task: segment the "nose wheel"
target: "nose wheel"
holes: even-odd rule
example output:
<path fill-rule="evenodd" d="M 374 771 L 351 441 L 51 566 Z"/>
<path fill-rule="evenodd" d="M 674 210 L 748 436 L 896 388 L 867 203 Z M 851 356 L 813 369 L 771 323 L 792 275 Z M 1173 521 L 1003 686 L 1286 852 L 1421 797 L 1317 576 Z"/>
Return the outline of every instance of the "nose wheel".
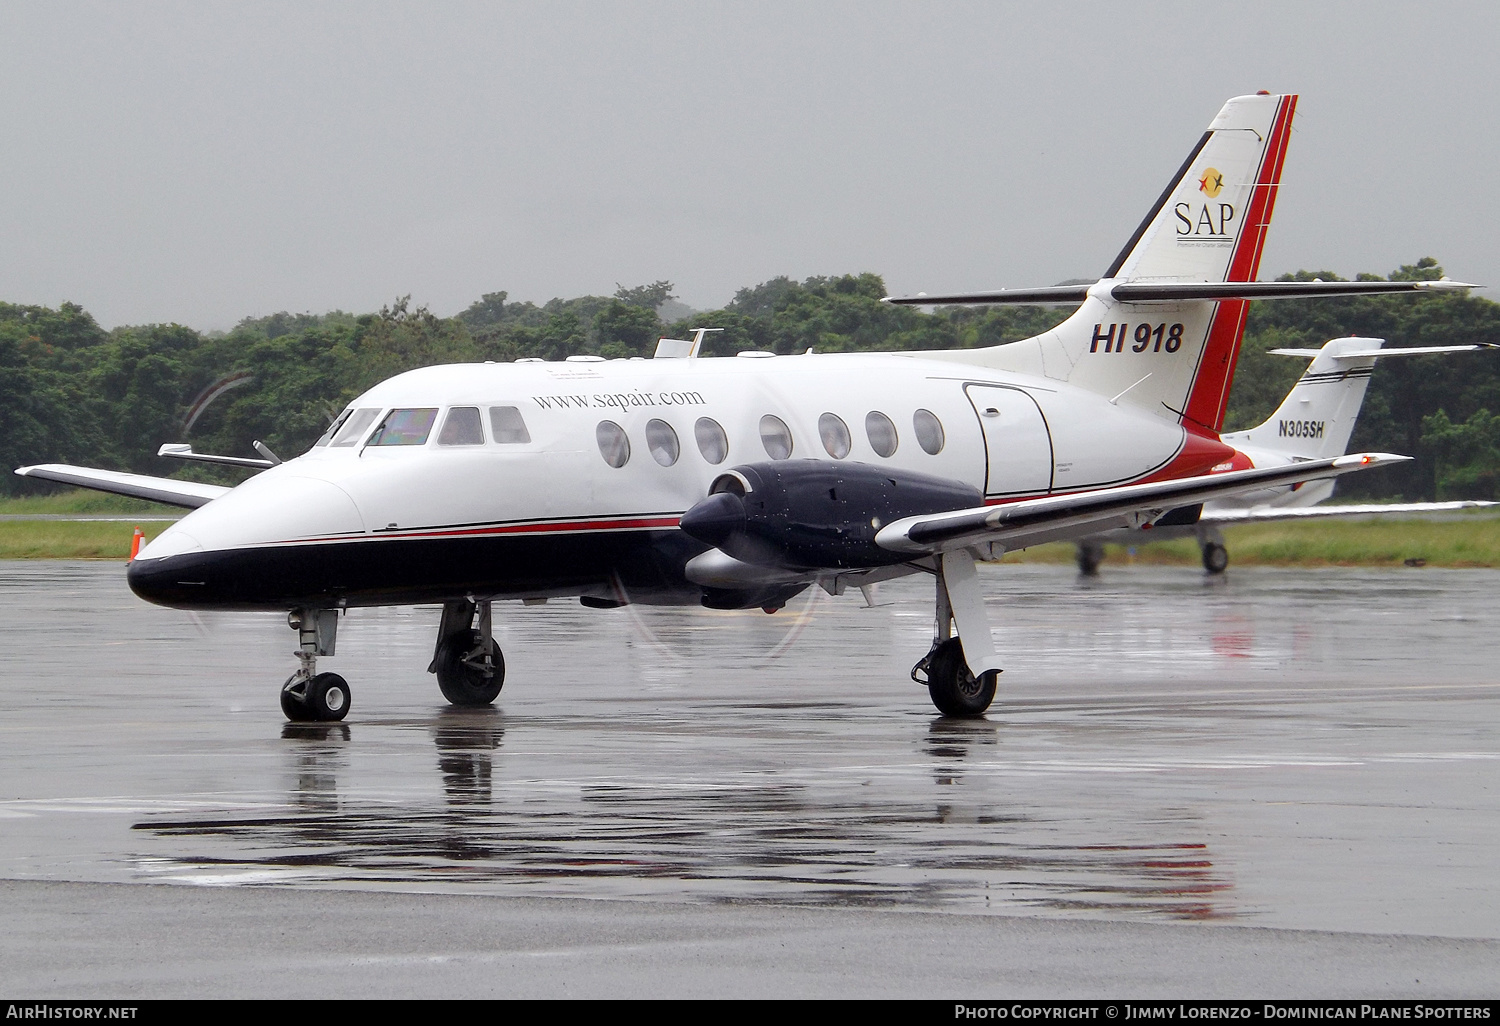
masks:
<path fill-rule="evenodd" d="M 318 673 L 316 667 L 317 656 L 333 656 L 338 622 L 338 609 L 304 609 L 293 609 L 288 617 L 288 625 L 298 632 L 298 648 L 295 653 L 299 661 L 299 668 L 283 685 L 280 695 L 281 708 L 287 719 L 296 722 L 338 721 L 346 717 L 352 702 L 352 693 L 346 680 L 338 674 L 329 672 Z"/>
<path fill-rule="evenodd" d="M 343 677 L 335 673 L 326 672 L 307 678 L 295 673 L 283 687 L 281 693 L 281 707 L 288 720 L 297 722 L 338 721 L 345 717 L 351 705 L 352 696 L 349 686 Z"/>

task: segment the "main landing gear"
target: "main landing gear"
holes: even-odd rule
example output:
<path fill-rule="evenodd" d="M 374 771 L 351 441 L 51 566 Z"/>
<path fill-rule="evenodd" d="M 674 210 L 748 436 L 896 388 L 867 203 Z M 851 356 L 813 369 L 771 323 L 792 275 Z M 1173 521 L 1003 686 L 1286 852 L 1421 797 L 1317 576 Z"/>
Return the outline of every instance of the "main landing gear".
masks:
<path fill-rule="evenodd" d="M 338 673 L 317 673 L 316 660 L 319 655 L 332 656 L 334 652 L 338 619 L 338 609 L 306 609 L 293 609 L 288 617 L 288 625 L 298 632 L 299 645 L 296 653 L 300 666 L 282 687 L 280 699 L 283 712 L 290 721 L 301 722 L 342 720 L 350 709 L 351 695 L 348 683 Z"/>
<path fill-rule="evenodd" d="M 491 603 L 462 600 L 444 604 L 433 661 L 427 670 L 436 674 L 440 690 L 451 704 L 462 707 L 477 707 L 491 704 L 503 688 L 505 669 L 503 655 L 492 637 Z"/>
<path fill-rule="evenodd" d="M 912 669 L 912 679 L 927 686 L 934 706 L 945 715 L 956 717 L 975 717 L 986 711 L 995 696 L 1000 672 L 984 610 L 974 557 L 966 551 L 945 553 L 939 558 L 936 579 L 936 630 L 932 649 Z M 956 622 L 959 636 L 952 634 Z M 962 641 L 969 638 L 968 651 Z"/>
<path fill-rule="evenodd" d="M 1222 534 L 1217 527 L 1199 523 L 1196 534 L 1200 547 L 1203 567 L 1211 576 L 1224 573 L 1229 563 L 1229 556 Z"/>

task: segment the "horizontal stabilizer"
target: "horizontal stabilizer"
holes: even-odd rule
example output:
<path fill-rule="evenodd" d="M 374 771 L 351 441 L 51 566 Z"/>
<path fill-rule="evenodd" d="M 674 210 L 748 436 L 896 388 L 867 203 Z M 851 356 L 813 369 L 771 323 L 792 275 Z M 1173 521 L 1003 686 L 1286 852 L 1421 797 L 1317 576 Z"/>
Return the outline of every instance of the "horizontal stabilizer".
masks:
<path fill-rule="evenodd" d="M 902 297 L 884 297 L 883 302 L 899 305 L 1027 304 L 1036 305 L 1077 305 L 1085 300 L 1092 285 L 1085 284 L 969 293 L 930 295 L 924 293 Z"/>
<path fill-rule="evenodd" d="M 1084 302 L 1091 290 L 1098 289 L 1117 302 L 1142 303 L 1201 300 L 1326 298 L 1461 290 L 1480 287 L 1467 283 L 1439 280 L 1435 281 L 1273 282 L 1193 282 L 1125 281 L 1111 284 L 1107 281 L 1092 285 L 1077 285 L 953 294 L 886 297 L 884 301 L 899 305 L 963 305 L 1008 304 L 1059 305 Z"/>
<path fill-rule="evenodd" d="M 1387 454 L 1356 454 L 1328 459 L 1304 461 L 1285 466 L 1219 473 L 1169 481 L 1115 487 L 932 515 L 903 518 L 882 528 L 876 538 L 877 544 L 894 551 L 935 553 L 974 544 L 995 543 L 1018 548 L 1065 531 L 1075 536 L 1116 527 L 1145 527 L 1174 508 L 1266 488 L 1335 477 L 1345 473 L 1408 461 L 1410 457 Z"/>
<path fill-rule="evenodd" d="M 1393 356 L 1428 355 L 1443 353 L 1477 351 L 1487 349 L 1500 349 L 1500 344 L 1490 343 L 1478 343 L 1465 345 L 1421 347 L 1385 348 L 1345 351 L 1329 354 L 1332 360 L 1352 360 Z M 1324 353 L 1323 349 L 1279 348 L 1266 351 L 1271 354 L 1314 359 Z"/>
<path fill-rule="evenodd" d="M 17 468 L 17 475 L 134 497 L 186 508 L 200 507 L 230 491 L 229 487 L 59 464 L 47 464 Z"/>
<path fill-rule="evenodd" d="M 1289 520 L 1320 519 L 1439 513 L 1500 506 L 1497 502 L 1473 500 L 1446 502 L 1369 504 L 1282 508 L 1271 506 L 1260 506 L 1241 509 L 1204 509 L 1200 517 L 1200 523 L 1253 523 Z"/>

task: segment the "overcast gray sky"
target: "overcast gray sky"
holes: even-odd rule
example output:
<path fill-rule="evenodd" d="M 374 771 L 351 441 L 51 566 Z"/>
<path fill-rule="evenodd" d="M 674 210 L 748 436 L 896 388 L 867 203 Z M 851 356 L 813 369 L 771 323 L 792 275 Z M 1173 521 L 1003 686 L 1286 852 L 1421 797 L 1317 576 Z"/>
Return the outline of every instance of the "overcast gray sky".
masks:
<path fill-rule="evenodd" d="M 1226 97 L 1262 89 L 1302 94 L 1261 277 L 1299 268 L 1381 272 L 1432 254 L 1453 277 L 1488 284 L 1500 299 L 1497 198 L 1500 5 L 1473 3 L 722 3 L 6 3 L 0 7 L 0 106 L 5 142 L 0 168 L 0 300 L 51 305 L 76 300 L 107 325 L 173 320 L 208 330 L 274 311 L 373 310 L 402 293 L 449 315 L 490 290 L 540 302 L 669 278 L 693 307 L 719 307 L 739 288 L 773 277 L 876 271 L 895 293 L 1040 285 L 1101 274 Z"/>

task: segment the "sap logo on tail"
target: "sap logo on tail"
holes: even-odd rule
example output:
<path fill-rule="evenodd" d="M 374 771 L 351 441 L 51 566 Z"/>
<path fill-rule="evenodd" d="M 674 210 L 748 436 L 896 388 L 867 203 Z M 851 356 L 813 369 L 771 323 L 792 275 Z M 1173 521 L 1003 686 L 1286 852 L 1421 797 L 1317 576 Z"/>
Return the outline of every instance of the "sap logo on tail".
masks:
<path fill-rule="evenodd" d="M 1201 203 L 1195 213 L 1192 204 L 1184 201 L 1174 204 L 1174 213 L 1177 219 L 1176 232 L 1179 241 L 1228 241 L 1237 227 L 1235 206 L 1228 203 Z"/>

